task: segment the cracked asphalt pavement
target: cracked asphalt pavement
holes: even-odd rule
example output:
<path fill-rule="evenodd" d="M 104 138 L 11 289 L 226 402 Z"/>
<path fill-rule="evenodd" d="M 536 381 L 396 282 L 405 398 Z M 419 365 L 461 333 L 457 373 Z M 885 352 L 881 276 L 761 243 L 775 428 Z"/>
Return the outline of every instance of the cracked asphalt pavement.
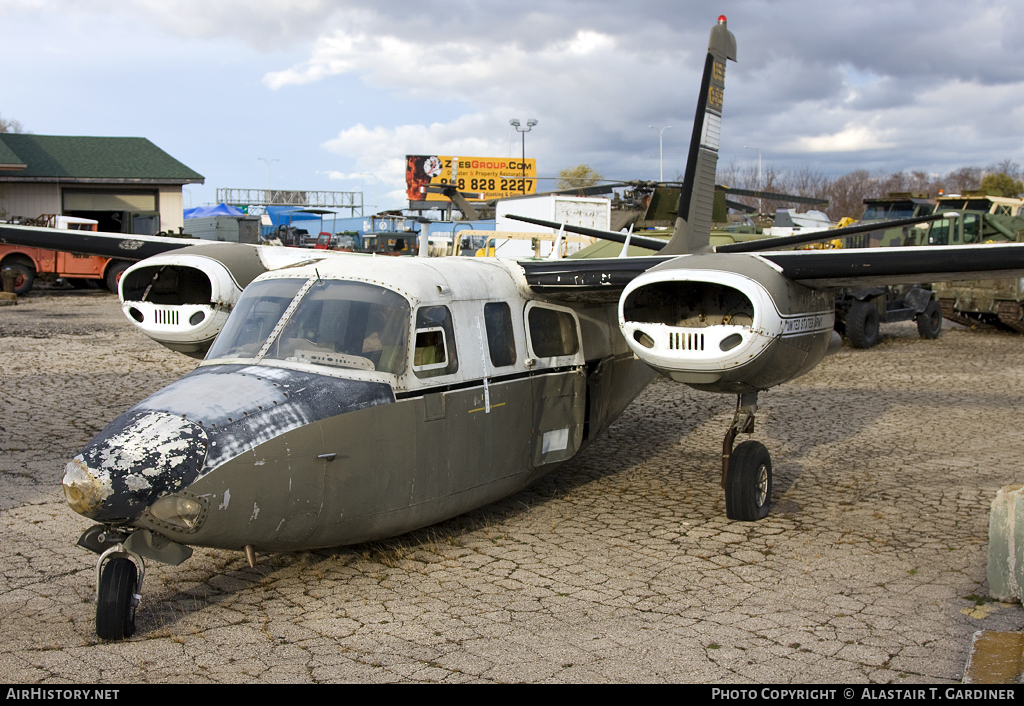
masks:
<path fill-rule="evenodd" d="M 772 515 L 757 524 L 727 521 L 719 478 L 721 443 L 736 402 L 659 379 L 631 406 L 603 439 L 565 467 L 501 502 L 417 532 L 378 543 L 320 551 L 260 556 L 252 569 L 241 552 L 200 549 L 180 567 L 149 564 L 134 638 L 107 644 L 94 635 L 95 556 L 74 544 L 90 522 L 67 509 L 59 484 L 65 463 L 117 414 L 194 367 L 194 360 L 163 349 L 132 329 L 109 293 L 34 292 L 0 314 L 0 681 L 16 683 L 295 682 L 848 682 L 905 684 L 959 682 L 975 630 L 1021 630 L 1022 607 L 989 601 L 985 577 L 989 504 L 1001 486 L 1024 482 L 1024 359 L 1020 335 L 948 325 L 938 341 L 920 340 L 912 323 L 884 326 L 881 345 L 866 352 L 845 347 L 803 378 L 761 395 L 755 434 L 772 452 L 775 476 Z"/>

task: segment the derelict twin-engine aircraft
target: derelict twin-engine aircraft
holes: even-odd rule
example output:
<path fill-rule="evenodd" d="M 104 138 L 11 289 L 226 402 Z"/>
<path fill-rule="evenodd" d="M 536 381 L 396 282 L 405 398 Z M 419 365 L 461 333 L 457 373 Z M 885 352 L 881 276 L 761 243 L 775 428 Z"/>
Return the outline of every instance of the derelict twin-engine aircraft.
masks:
<path fill-rule="evenodd" d="M 722 17 L 712 31 L 674 235 L 656 257 L 513 262 L 494 258 L 401 258 L 211 243 L 182 247 L 181 240 L 79 233 L 77 246 L 64 231 L 0 226 L 0 240 L 139 259 L 120 280 L 120 295 L 127 318 L 167 347 L 205 358 L 196 370 L 144 400 L 116 419 L 67 464 L 62 486 L 71 509 L 98 522 L 78 542 L 101 555 L 97 564 L 97 634 L 108 640 L 132 635 L 146 559 L 178 565 L 198 546 L 245 551 L 251 563 L 256 552 L 322 548 L 385 538 L 452 517 L 517 491 L 571 458 L 603 432 L 658 373 L 701 390 L 738 395 L 737 411 L 723 443 L 723 481 L 729 518 L 754 521 L 768 514 L 772 488 L 771 458 L 756 440 L 733 446 L 736 434 L 752 431 L 758 393 L 809 371 L 824 357 L 834 323 L 833 287 L 873 282 L 928 281 L 1024 272 L 1024 245 L 749 253 L 711 252 L 708 246 L 726 60 L 735 60 L 735 40 Z"/>

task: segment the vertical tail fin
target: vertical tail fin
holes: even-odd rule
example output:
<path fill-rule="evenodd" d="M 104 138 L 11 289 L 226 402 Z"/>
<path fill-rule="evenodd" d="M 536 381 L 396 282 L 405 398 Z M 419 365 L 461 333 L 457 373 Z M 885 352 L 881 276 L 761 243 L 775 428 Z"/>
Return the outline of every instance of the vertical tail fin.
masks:
<path fill-rule="evenodd" d="M 660 254 L 675 255 L 706 251 L 710 248 L 710 231 L 724 92 L 725 66 L 727 58 L 736 61 L 736 39 L 726 27 L 726 17 L 721 15 L 711 33 L 683 183 L 681 190 L 673 236 Z"/>

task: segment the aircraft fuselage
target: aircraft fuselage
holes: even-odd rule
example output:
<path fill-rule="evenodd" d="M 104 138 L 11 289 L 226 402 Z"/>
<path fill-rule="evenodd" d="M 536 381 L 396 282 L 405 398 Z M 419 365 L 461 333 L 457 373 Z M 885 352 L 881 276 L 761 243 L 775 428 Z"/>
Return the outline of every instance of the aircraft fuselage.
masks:
<path fill-rule="evenodd" d="M 617 330 L 614 304 L 567 307 L 544 301 L 528 290 L 515 263 L 448 258 L 400 260 L 351 256 L 265 275 L 248 289 L 207 360 L 198 369 L 138 404 L 113 422 L 68 464 L 64 485 L 71 508 L 102 523 L 147 530 L 178 545 L 277 551 L 344 545 L 391 536 L 447 519 L 512 493 L 571 458 L 606 428 L 656 374 L 629 351 Z M 151 550 L 148 557 L 163 559 L 161 551 Z"/>

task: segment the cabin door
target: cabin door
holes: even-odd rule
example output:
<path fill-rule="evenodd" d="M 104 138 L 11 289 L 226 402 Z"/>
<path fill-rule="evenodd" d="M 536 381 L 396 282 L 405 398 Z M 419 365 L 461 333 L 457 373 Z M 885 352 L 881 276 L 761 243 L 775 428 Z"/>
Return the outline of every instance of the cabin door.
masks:
<path fill-rule="evenodd" d="M 567 460 L 576 454 L 583 440 L 586 397 L 586 381 L 579 323 L 572 309 L 530 301 L 525 311 L 528 346 L 535 373 L 531 378 L 533 402 L 533 425 L 531 447 L 531 464 L 536 467 Z"/>

